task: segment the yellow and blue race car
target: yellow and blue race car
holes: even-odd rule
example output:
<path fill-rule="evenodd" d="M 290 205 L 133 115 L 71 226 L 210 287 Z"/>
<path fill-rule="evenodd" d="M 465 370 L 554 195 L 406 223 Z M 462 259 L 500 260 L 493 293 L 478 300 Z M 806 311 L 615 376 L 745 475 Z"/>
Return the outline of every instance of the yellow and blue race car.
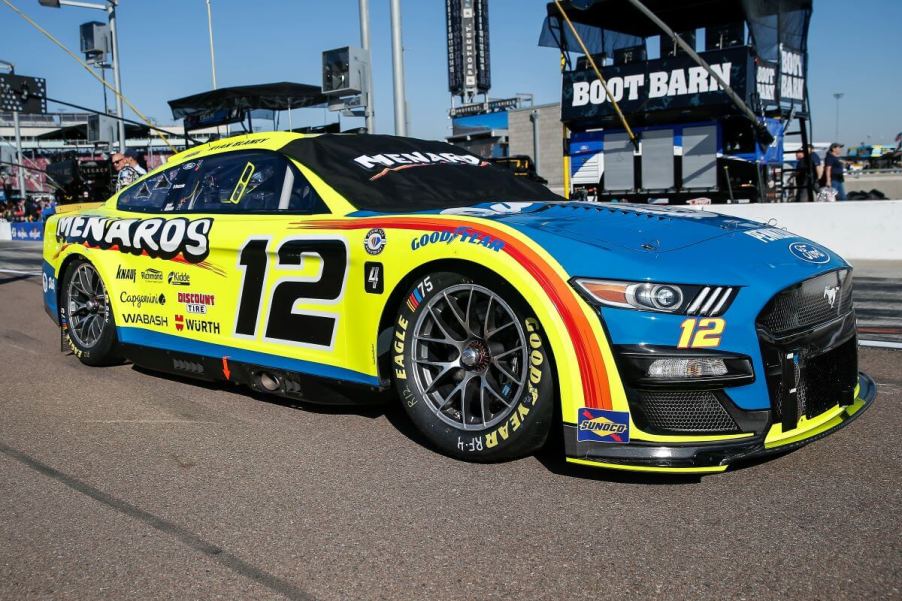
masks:
<path fill-rule="evenodd" d="M 858 416 L 876 397 L 874 381 L 858 372 L 851 267 L 832 251 L 781 229 L 694 209 L 565 201 L 540 185 L 492 166 L 479 157 L 444 143 L 388 136 L 319 135 L 268 132 L 224 139 L 187 150 L 100 205 L 50 217 L 44 237 L 44 303 L 70 350 L 86 365 L 104 365 L 125 358 L 140 366 L 307 400 L 306 385 L 324 380 L 385 390 L 393 386 L 413 423 L 439 451 L 465 460 L 494 461 L 525 456 L 543 445 L 552 429 L 560 433 L 568 462 L 646 471 L 717 472 L 738 461 L 792 448 L 830 433 Z"/>

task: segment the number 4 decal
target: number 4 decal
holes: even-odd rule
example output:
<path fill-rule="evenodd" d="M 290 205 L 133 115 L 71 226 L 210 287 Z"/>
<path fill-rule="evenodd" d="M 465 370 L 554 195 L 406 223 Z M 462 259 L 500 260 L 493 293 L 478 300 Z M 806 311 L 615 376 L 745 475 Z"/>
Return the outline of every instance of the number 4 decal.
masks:
<path fill-rule="evenodd" d="M 721 318 L 707 318 L 701 319 L 691 318 L 685 320 L 681 325 L 682 333 L 679 339 L 678 348 L 710 348 L 719 346 L 725 326 L 725 320 Z"/>
<path fill-rule="evenodd" d="M 295 311 L 294 306 L 301 301 L 320 301 L 326 304 L 336 304 L 343 296 L 348 260 L 348 251 L 346 241 L 339 239 L 304 238 L 287 240 L 281 244 L 275 254 L 276 265 L 283 269 L 300 270 L 306 257 L 318 257 L 322 264 L 318 274 L 312 278 L 296 276 L 279 278 L 274 285 L 271 297 L 267 301 L 269 308 L 264 339 L 324 348 L 332 348 L 338 318 L 334 314 L 309 311 Z M 267 252 L 269 239 L 249 239 L 240 251 L 239 263 L 244 273 L 235 330 L 236 335 L 255 337 L 258 329 L 257 324 L 263 305 L 263 291 L 269 259 Z"/>

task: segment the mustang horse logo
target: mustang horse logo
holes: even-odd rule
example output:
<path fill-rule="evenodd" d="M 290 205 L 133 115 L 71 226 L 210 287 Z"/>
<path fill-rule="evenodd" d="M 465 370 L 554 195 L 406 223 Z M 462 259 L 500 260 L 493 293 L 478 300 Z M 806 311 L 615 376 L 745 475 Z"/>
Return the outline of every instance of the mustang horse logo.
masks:
<path fill-rule="evenodd" d="M 829 286 L 824 288 L 823 298 L 826 299 L 831 309 L 834 308 L 835 303 L 837 294 L 840 289 L 840 286 Z"/>

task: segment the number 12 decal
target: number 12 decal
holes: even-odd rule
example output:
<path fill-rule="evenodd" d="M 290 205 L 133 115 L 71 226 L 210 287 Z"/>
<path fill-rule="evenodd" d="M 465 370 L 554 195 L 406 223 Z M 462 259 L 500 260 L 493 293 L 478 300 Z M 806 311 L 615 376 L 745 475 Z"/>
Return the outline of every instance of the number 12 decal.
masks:
<path fill-rule="evenodd" d="M 313 277 L 282 277 L 276 282 L 269 300 L 269 310 L 265 333 L 266 339 L 326 348 L 332 348 L 337 322 L 337 316 L 310 311 L 295 311 L 294 306 L 300 301 L 323 301 L 329 305 L 342 298 L 348 261 L 347 245 L 343 240 L 305 238 L 285 240 L 277 249 L 275 262 L 278 267 L 290 269 L 302 269 L 305 255 L 318 257 L 322 263 L 319 274 Z M 256 336 L 258 318 L 264 301 L 262 297 L 269 258 L 267 254 L 269 239 L 249 239 L 239 253 L 239 263 L 244 273 L 235 330 L 237 335 Z"/>
<path fill-rule="evenodd" d="M 685 320 L 681 325 L 682 332 L 678 342 L 678 348 L 709 348 L 719 346 L 725 326 L 725 320 L 721 318 L 711 318 L 699 319 L 691 318 Z"/>

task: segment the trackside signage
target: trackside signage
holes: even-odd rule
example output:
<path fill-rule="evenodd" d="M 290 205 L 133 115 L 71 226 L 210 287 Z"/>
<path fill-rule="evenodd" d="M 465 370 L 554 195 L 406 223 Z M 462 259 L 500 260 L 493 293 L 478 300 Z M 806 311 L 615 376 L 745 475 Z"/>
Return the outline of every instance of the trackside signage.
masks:
<path fill-rule="evenodd" d="M 730 103 L 729 98 L 715 79 L 688 57 L 678 56 L 632 64 L 607 66 L 602 69 L 610 95 L 618 104 L 624 113 L 688 108 Z M 605 88 L 591 69 L 563 73 L 562 120 L 567 121 L 582 119 L 603 120 L 608 117 L 616 118 L 615 110 L 606 93 Z M 748 49 L 739 48 L 703 53 L 704 57 L 715 72 L 743 99 L 747 96 L 747 81 L 753 67 Z"/>

